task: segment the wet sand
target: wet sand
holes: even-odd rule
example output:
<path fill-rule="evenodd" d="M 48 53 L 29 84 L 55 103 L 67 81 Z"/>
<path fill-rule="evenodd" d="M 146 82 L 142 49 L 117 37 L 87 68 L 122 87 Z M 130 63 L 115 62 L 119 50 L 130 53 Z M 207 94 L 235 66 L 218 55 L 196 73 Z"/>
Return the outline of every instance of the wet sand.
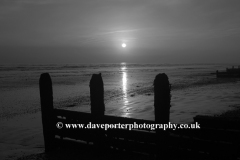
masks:
<path fill-rule="evenodd" d="M 232 86 L 228 84 L 219 84 L 219 85 L 199 87 L 198 89 L 195 88 L 178 91 L 172 91 L 172 100 L 170 114 L 170 121 L 180 123 L 189 123 L 193 121 L 193 117 L 197 115 L 219 115 L 226 112 L 225 117 L 231 115 L 239 116 L 239 111 L 233 111 L 240 108 L 236 105 L 239 101 L 240 97 L 238 93 L 238 88 L 235 83 L 230 91 L 225 89 Z M 32 155 L 31 159 L 45 159 L 44 148 L 41 119 L 41 115 L 40 111 L 35 113 L 27 114 L 16 116 L 13 118 L 5 119 L 0 122 L 1 129 L 0 136 L 1 141 L 0 146 L 1 153 L 0 155 L 0 159 L 15 159 Z M 115 101 L 106 102 L 106 114 L 111 115 L 144 119 L 154 120 L 153 94 L 148 95 L 129 96 L 128 101 L 122 97 L 116 98 Z M 72 110 L 89 112 L 91 108 L 87 105 L 83 106 L 78 106 L 65 108 Z M 206 110 L 206 105 L 210 107 Z"/>
<path fill-rule="evenodd" d="M 41 120 L 41 116 L 40 112 L 37 113 L 25 115 L 17 116 L 11 119 L 6 119 L 1 121 L 0 124 L 0 131 L 1 129 L 0 136 L 0 159 L 4 160 L 5 159 L 11 159 L 13 160 L 23 156 L 40 153 L 44 152 L 44 146 L 42 129 Z"/>

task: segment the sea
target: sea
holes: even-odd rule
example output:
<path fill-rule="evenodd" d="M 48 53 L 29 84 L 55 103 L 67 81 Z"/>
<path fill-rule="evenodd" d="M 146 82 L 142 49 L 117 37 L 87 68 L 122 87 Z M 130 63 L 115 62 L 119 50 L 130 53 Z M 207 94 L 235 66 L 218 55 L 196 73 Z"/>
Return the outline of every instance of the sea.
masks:
<path fill-rule="evenodd" d="M 53 88 L 54 108 L 60 108 L 69 110 L 73 110 L 81 112 L 90 112 L 90 91 L 89 84 L 92 74 L 96 74 L 101 73 L 103 79 L 104 85 L 105 114 L 123 117 L 127 117 L 141 119 L 154 120 L 154 101 L 153 82 L 157 74 L 164 73 L 168 76 L 171 86 L 171 98 L 170 121 L 176 123 L 191 123 L 196 115 L 218 115 L 226 111 L 234 109 L 235 106 L 240 104 L 240 78 L 216 78 L 216 70 L 222 71 L 233 66 L 238 67 L 237 64 L 146 64 L 126 63 L 87 64 L 36 64 L 32 65 L 28 64 L 0 64 L 0 119 L 10 119 L 17 116 L 36 113 L 41 111 L 40 103 L 39 84 L 39 78 L 42 73 L 49 73 L 52 80 Z"/>

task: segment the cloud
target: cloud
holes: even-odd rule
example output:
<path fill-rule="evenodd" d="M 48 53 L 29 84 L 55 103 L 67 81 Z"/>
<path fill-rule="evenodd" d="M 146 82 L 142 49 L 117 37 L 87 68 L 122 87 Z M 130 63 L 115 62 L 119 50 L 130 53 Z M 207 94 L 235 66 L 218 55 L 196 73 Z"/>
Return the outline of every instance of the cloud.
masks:
<path fill-rule="evenodd" d="M 77 37 L 81 40 L 79 40 L 82 46 L 94 42 L 96 43 L 97 42 L 116 41 L 122 41 L 127 42 L 136 40 L 137 38 L 130 35 L 134 32 L 136 32 L 144 30 L 145 29 L 130 29 L 128 30 L 119 30 L 104 32 L 89 35 L 83 36 L 81 36 Z"/>

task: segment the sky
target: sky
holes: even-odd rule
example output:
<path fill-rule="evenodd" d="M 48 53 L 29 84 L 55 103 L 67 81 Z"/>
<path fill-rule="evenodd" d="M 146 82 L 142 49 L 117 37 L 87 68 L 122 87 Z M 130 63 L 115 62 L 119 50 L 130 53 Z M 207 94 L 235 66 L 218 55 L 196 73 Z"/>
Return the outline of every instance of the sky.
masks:
<path fill-rule="evenodd" d="M 0 63 L 80 63 L 118 63 L 122 62 L 135 63 L 239 63 L 240 59 L 240 0 L 0 0 Z M 125 48 L 122 47 L 122 43 L 126 44 Z"/>

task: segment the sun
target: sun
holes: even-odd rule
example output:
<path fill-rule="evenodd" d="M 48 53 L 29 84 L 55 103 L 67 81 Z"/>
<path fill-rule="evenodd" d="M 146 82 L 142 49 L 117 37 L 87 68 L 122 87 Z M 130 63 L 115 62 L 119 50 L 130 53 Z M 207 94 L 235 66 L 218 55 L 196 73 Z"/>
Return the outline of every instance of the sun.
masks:
<path fill-rule="evenodd" d="M 125 48 L 127 45 L 124 43 L 122 43 L 122 47 Z"/>

